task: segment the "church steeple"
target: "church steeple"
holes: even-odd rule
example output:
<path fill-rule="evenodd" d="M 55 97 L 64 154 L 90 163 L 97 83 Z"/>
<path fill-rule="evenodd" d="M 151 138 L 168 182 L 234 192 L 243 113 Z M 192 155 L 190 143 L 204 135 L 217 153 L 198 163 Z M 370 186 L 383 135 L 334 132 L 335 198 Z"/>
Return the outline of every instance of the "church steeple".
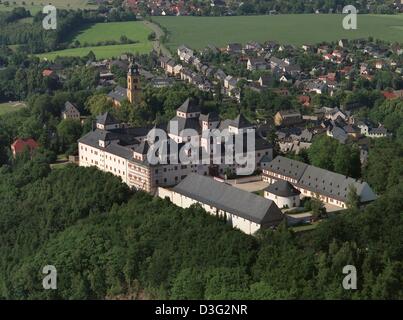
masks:
<path fill-rule="evenodd" d="M 128 72 L 127 77 L 127 97 L 130 103 L 137 103 L 141 100 L 141 96 L 140 75 L 138 65 L 134 63 L 131 61 Z"/>

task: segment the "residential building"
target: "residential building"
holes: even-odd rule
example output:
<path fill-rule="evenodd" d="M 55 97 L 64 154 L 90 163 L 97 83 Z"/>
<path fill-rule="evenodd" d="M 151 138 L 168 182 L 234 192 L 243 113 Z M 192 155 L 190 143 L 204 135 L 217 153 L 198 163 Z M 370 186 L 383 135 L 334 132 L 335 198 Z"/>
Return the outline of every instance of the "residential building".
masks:
<path fill-rule="evenodd" d="M 61 114 L 62 119 L 69 119 L 76 120 L 80 120 L 81 115 L 79 111 L 75 105 L 68 101 L 66 102 Z"/>
<path fill-rule="evenodd" d="M 32 155 L 35 150 L 39 147 L 39 145 L 34 139 L 30 138 L 28 139 L 19 139 L 15 140 L 11 146 L 11 149 L 13 157 L 16 158 L 17 155 L 20 154 L 26 150 L 28 150 L 31 154 Z"/>
<path fill-rule="evenodd" d="M 276 126 L 288 126 L 296 124 L 301 122 L 302 118 L 302 116 L 300 112 L 292 110 L 286 110 L 284 111 L 280 111 L 276 113 L 274 117 L 274 121 Z"/>

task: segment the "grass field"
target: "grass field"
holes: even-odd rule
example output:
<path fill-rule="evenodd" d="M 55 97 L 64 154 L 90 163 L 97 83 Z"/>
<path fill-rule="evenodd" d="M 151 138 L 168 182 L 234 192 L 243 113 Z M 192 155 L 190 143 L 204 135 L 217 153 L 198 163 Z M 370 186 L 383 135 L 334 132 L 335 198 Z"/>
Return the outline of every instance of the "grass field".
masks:
<path fill-rule="evenodd" d="M 252 40 L 263 42 L 269 40 L 297 45 L 317 43 L 323 41 L 332 41 L 344 38 L 348 39 L 373 37 L 384 40 L 403 42 L 403 15 L 358 15 L 358 30 L 344 30 L 342 26 L 344 15 L 337 15 L 292 14 L 288 15 L 254 16 L 220 17 L 153 17 L 154 21 L 167 29 L 169 38 L 167 45 L 171 50 L 177 48 L 180 44 L 185 44 L 195 49 L 200 49 L 210 44 L 222 47 L 228 43 L 233 42 L 245 43 Z"/>
<path fill-rule="evenodd" d="M 90 46 L 83 48 L 78 48 L 62 50 L 38 55 L 40 57 L 52 60 L 58 56 L 86 56 L 91 50 L 95 53 L 96 57 L 101 59 L 119 56 L 124 53 L 146 53 L 152 50 L 152 43 L 148 40 L 148 36 L 151 32 L 151 30 L 145 26 L 143 22 L 137 21 L 135 22 L 126 22 L 102 23 L 94 24 L 72 36 L 71 42 L 78 40 L 82 44 L 86 43 Z M 91 46 L 101 41 L 114 40 L 118 41 L 123 34 L 132 40 L 138 41 L 138 43 L 132 44 L 101 46 Z"/>
<path fill-rule="evenodd" d="M 29 10 L 34 14 L 42 10 L 45 5 L 49 3 L 53 4 L 56 8 L 65 9 L 89 9 L 98 7 L 95 5 L 88 4 L 88 0 L 54 0 L 50 1 L 36 0 L 12 0 L 14 1 L 9 1 L 10 5 L 6 7 L 4 4 L 0 4 L 0 11 L 9 11 L 17 7 L 24 7 Z M 26 3 L 26 5 L 22 5 L 22 1 Z"/>
<path fill-rule="evenodd" d="M 0 103 L 0 116 L 5 114 L 17 111 L 25 107 L 25 104 L 18 102 L 15 102 L 11 103 Z"/>

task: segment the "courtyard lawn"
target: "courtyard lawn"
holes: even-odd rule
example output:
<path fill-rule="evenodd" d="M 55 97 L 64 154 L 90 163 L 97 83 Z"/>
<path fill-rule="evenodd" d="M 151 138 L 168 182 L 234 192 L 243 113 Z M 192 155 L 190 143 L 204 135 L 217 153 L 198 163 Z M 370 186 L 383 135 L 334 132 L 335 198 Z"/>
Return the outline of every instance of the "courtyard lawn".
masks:
<path fill-rule="evenodd" d="M 179 45 L 185 44 L 195 49 L 200 49 L 210 44 L 222 47 L 231 42 L 245 43 L 252 40 L 261 42 L 272 40 L 284 43 L 297 45 L 318 43 L 324 41 L 334 41 L 344 38 L 350 39 L 371 37 L 389 41 L 403 42 L 403 15 L 358 15 L 358 30 L 344 30 L 341 23 L 346 15 L 302 14 L 287 14 L 285 15 L 248 16 L 224 17 L 153 17 L 153 21 L 157 22 L 168 31 L 168 40 L 166 44 L 171 50 L 175 50 Z"/>
<path fill-rule="evenodd" d="M 0 103 L 0 116 L 9 113 L 14 112 L 20 110 L 26 106 L 24 103 L 18 102 L 11 102 L 9 103 Z"/>
<path fill-rule="evenodd" d="M 72 36 L 69 42 L 72 43 L 77 40 L 86 47 L 69 49 L 51 52 L 38 55 L 39 57 L 53 60 L 58 56 L 85 56 L 91 51 L 93 51 L 98 59 L 102 59 L 119 56 L 124 53 L 147 53 L 151 51 L 153 46 L 152 42 L 148 40 L 148 36 L 152 31 L 140 21 L 131 21 L 129 22 L 99 23 L 90 25 Z M 95 46 L 98 42 L 112 40 L 118 41 L 122 35 L 126 36 L 128 39 L 136 41 L 138 42 L 134 44 L 111 45 L 103 46 Z"/>

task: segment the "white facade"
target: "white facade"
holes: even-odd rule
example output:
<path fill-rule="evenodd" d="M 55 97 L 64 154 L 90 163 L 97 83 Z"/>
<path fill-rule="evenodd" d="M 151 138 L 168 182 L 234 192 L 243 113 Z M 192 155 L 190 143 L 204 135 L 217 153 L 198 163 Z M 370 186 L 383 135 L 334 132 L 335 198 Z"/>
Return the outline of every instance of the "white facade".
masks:
<path fill-rule="evenodd" d="M 247 234 L 252 235 L 261 228 L 261 225 L 249 220 L 240 217 L 232 213 L 221 210 L 217 208 L 200 202 L 182 195 L 176 192 L 165 189 L 160 187 L 158 190 L 158 196 L 161 198 L 170 198 L 171 202 L 178 206 L 182 208 L 188 208 L 195 204 L 199 204 L 204 210 L 210 214 L 218 217 L 225 218 L 228 224 L 230 224 L 234 228 L 238 229 L 243 232 Z"/>
<path fill-rule="evenodd" d="M 300 205 L 300 198 L 298 195 L 294 196 L 287 197 L 283 197 L 275 195 L 267 191 L 264 192 L 264 197 L 275 202 L 277 206 L 281 209 L 282 208 L 288 208 L 299 207 Z"/>
<path fill-rule="evenodd" d="M 89 167 L 94 166 L 100 170 L 105 172 L 109 172 L 115 175 L 120 177 L 124 183 L 127 183 L 127 174 L 128 162 L 126 159 L 102 150 L 101 149 L 92 147 L 82 143 L 78 143 L 79 155 L 79 166 Z"/>

